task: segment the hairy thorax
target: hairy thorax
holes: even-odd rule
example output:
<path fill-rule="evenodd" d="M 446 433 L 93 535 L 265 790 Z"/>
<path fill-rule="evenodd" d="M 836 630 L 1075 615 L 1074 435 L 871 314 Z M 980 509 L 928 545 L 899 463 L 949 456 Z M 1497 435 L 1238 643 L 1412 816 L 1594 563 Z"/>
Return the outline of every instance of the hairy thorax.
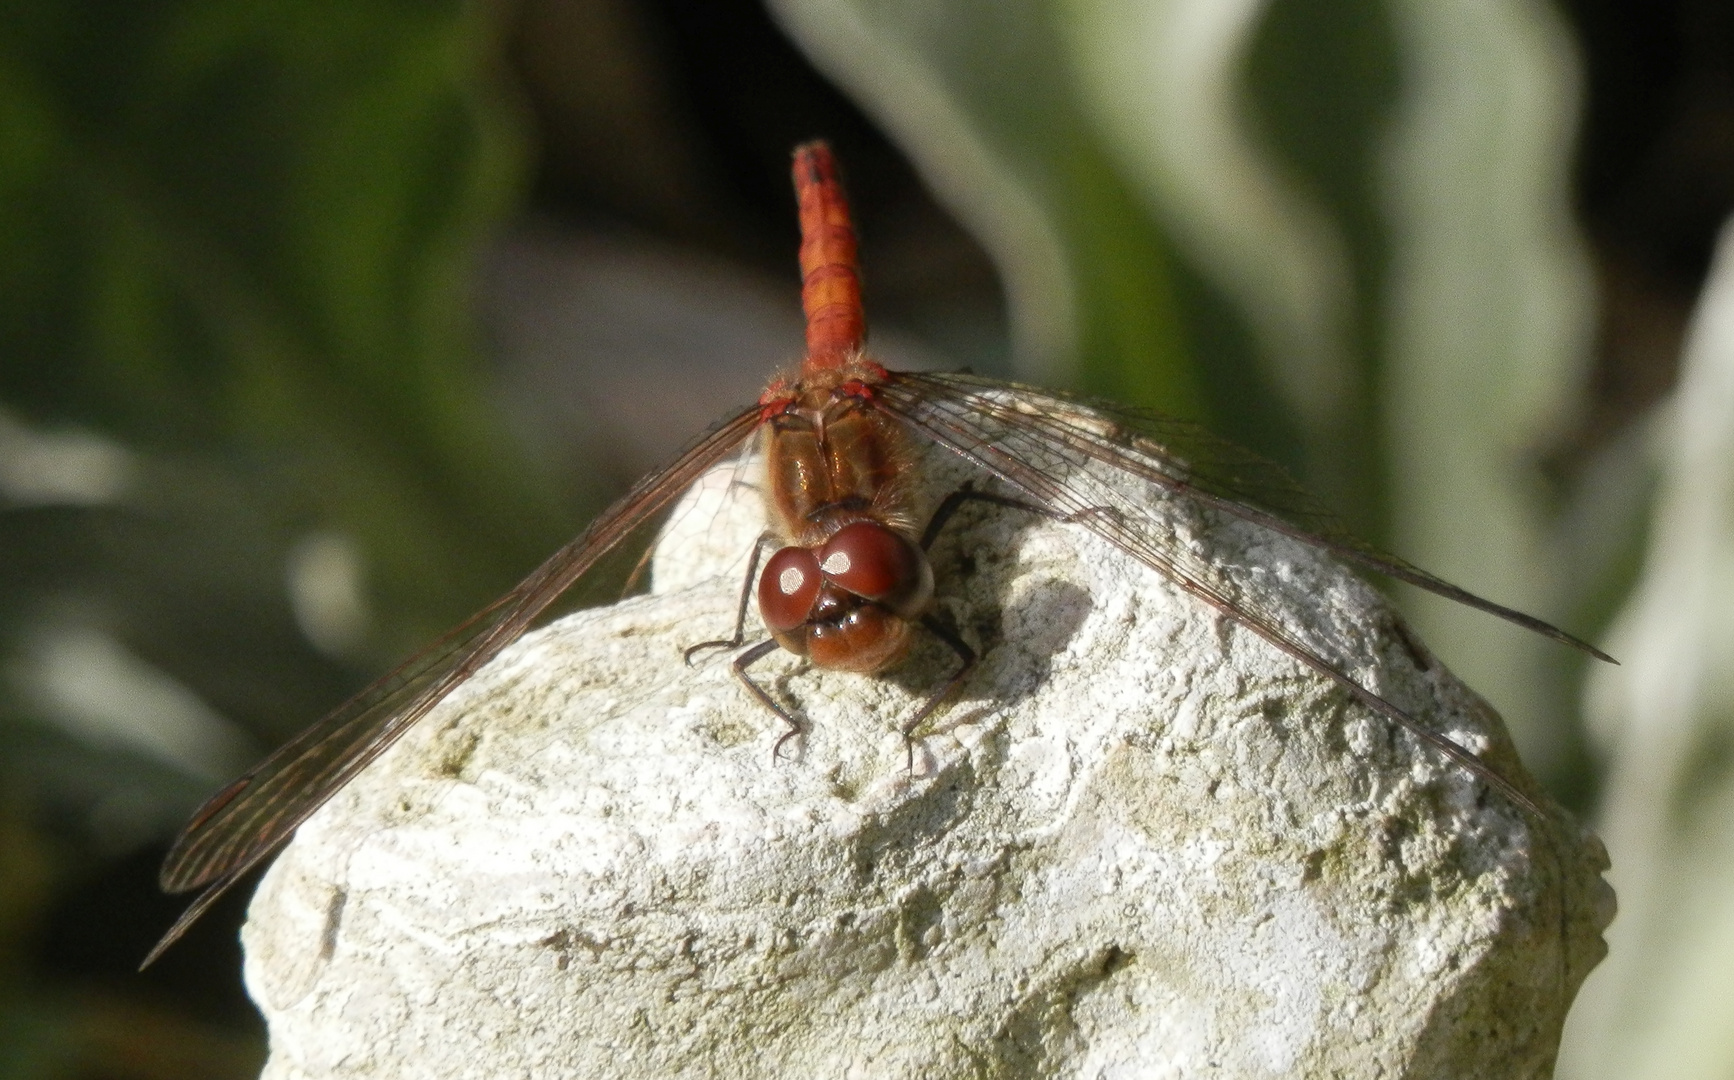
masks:
<path fill-rule="evenodd" d="M 772 530 L 786 543 L 815 548 L 848 524 L 873 519 L 914 541 L 918 517 L 914 491 L 908 481 L 914 453 L 908 435 L 899 422 L 872 405 L 872 396 L 885 377 L 885 369 L 861 356 L 843 365 L 808 375 L 802 380 L 776 380 L 761 397 L 763 441 L 767 486 L 767 510 Z"/>
<path fill-rule="evenodd" d="M 917 545 L 915 494 L 909 482 L 914 451 L 900 423 L 873 405 L 873 395 L 886 376 L 882 367 L 857 355 L 839 366 L 810 373 L 800 380 L 778 379 L 761 397 L 767 511 L 773 533 L 787 546 L 773 557 L 760 584 L 760 608 L 780 645 L 823 666 L 869 672 L 891 666 L 908 650 L 912 619 L 922 614 L 932 594 L 932 573 Z"/>

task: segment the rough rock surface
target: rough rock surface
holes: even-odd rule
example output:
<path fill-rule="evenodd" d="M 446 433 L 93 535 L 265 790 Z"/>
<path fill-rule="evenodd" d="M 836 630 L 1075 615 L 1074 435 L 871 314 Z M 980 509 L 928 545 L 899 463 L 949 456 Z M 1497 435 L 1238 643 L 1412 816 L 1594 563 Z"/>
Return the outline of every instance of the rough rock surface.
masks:
<path fill-rule="evenodd" d="M 720 655 L 687 669 L 681 647 L 726 634 L 758 513 L 746 498 L 720 514 L 694 510 L 658 557 L 654 594 L 567 618 L 525 639 L 466 685 L 306 825 L 263 880 L 245 934 L 248 986 L 270 1023 L 269 1079 L 356 1077 L 1547 1077 L 1562 1020 L 1612 913 L 1600 845 L 1563 817 L 1543 823 L 1079 527 L 979 504 L 962 513 L 934 549 L 943 614 L 983 651 L 982 665 L 918 736 L 912 773 L 896 728 L 955 661 L 931 641 L 888 678 L 823 672 L 778 653 L 754 672 L 811 724 L 791 760 L 771 760 L 781 724 L 746 697 Z M 1183 512 L 1175 527 L 1326 655 L 1532 790 L 1494 713 L 1426 654 L 1373 589 L 1306 547 Z M 936 485 L 964 475 L 935 450 Z"/>

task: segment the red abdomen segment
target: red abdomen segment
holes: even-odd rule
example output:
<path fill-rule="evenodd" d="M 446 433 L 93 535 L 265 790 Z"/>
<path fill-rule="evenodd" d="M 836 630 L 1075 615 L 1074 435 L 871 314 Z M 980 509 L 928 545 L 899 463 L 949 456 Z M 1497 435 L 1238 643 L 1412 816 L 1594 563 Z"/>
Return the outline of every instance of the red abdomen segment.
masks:
<path fill-rule="evenodd" d="M 864 345 L 866 328 L 857 263 L 857 246 L 849 209 L 830 148 L 822 140 L 801 145 L 795 149 L 792 172 L 797 196 L 801 231 L 800 264 L 803 276 L 802 299 L 806 317 L 807 371 L 840 366 Z"/>

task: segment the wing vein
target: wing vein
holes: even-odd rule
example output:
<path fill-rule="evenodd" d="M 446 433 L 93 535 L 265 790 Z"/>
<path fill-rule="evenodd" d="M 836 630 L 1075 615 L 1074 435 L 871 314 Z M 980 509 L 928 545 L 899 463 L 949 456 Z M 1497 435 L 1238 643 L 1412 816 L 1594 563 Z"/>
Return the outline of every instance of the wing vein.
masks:
<path fill-rule="evenodd" d="M 1331 680 L 1356 700 L 1492 785 L 1523 808 L 1545 821 L 1546 813 L 1530 796 L 1463 746 L 1429 728 L 1405 710 L 1365 686 L 1286 629 L 1253 610 L 1210 579 L 1221 577 L 1170 534 L 1172 526 L 1152 509 L 1097 479 L 1083 465 L 1095 460 L 1168 489 L 1183 504 L 1193 489 L 1153 478 L 1156 467 L 1129 468 L 1124 451 L 1104 462 L 1101 441 L 1066 440 L 1053 429 L 1063 424 L 1070 434 L 1088 430 L 1057 419 L 1050 427 L 1034 416 L 952 385 L 949 377 L 899 375 L 881 393 L 882 406 L 923 435 L 963 456 L 1057 514 L 1087 528 L 1167 578 L 1180 589 L 1260 637 L 1287 656 Z M 981 418 L 1006 421 L 1015 410 L 1016 427 L 990 428 Z M 1064 482 L 1054 476 L 1056 461 L 1069 462 L 1073 469 Z M 898 387 L 902 381 L 920 381 L 923 391 L 913 394 Z"/>

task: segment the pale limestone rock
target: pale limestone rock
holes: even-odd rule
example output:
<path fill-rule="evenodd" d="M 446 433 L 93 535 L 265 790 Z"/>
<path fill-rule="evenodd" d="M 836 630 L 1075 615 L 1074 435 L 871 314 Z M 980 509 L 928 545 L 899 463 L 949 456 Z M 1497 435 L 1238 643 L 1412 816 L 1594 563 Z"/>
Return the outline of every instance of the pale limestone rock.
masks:
<path fill-rule="evenodd" d="M 692 511 L 658 559 L 656 593 L 566 619 L 526 639 L 473 679 L 305 826 L 260 886 L 245 933 L 248 984 L 271 1026 L 270 1080 L 352 1077 L 1546 1077 L 1574 990 L 1597 959 L 1611 907 L 1600 844 L 1562 817 L 1544 824 L 1079 527 L 989 506 L 966 509 L 935 548 L 942 610 L 984 653 L 981 667 L 920 735 L 912 775 L 896 728 L 954 661 L 931 641 L 889 678 L 820 672 L 779 653 L 754 671 L 811 722 L 794 760 L 771 760 L 781 725 L 738 688 L 721 656 L 688 670 L 681 647 L 728 632 L 747 548 L 762 525 L 747 490 L 720 473 L 709 497 L 744 493 L 729 512 Z M 1307 548 L 1177 510 L 1176 529 L 1270 603 L 1313 645 L 1531 790 L 1495 714 L 1415 645 L 1376 591 Z M 937 486 L 966 475 L 933 450 Z"/>

